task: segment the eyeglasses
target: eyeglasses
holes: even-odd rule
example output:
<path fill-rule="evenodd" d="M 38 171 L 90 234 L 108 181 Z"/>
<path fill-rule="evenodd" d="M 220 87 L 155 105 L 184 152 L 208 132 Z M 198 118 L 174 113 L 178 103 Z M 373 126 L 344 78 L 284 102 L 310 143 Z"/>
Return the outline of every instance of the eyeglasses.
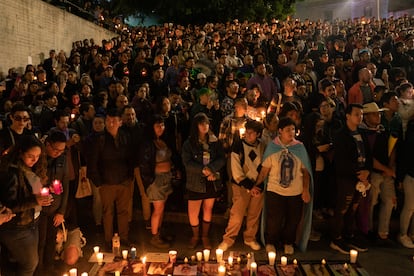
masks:
<path fill-rule="evenodd" d="M 14 119 L 15 120 L 20 122 L 21 121 L 26 122 L 30 121 L 30 118 L 28 117 L 22 117 L 18 115 L 17 115 L 13 117 Z"/>
<path fill-rule="evenodd" d="M 59 153 L 63 153 L 64 152 L 66 148 L 61 149 L 57 148 L 56 148 L 50 143 L 48 143 L 48 144 L 54 152 Z"/>

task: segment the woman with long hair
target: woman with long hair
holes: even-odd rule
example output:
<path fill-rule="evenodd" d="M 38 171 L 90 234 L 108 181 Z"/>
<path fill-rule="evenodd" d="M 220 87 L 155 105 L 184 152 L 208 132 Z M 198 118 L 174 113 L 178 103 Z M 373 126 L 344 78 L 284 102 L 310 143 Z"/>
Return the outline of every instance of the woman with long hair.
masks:
<path fill-rule="evenodd" d="M 16 216 L 9 221 L 0 226 L 0 244 L 10 252 L 11 256 L 17 263 L 16 275 L 33 275 L 38 263 L 38 220 L 42 206 L 49 206 L 53 200 L 47 189 L 43 190 L 43 185 L 46 181 L 46 160 L 43 145 L 34 135 L 27 135 L 20 138 L 20 141 L 13 146 L 8 154 L 3 156 L 0 163 L 0 203 L 10 209 Z M 3 273 L 8 274 L 4 270 Z"/>
<path fill-rule="evenodd" d="M 160 231 L 164 213 L 165 204 L 172 191 L 171 179 L 172 175 L 171 173 L 172 165 L 171 159 L 172 153 L 166 142 L 161 138 L 165 129 L 164 120 L 160 115 L 155 115 L 152 120 L 152 123 L 148 125 L 149 138 L 141 144 L 139 163 L 140 171 L 140 175 L 146 191 L 149 200 L 153 205 L 153 212 L 151 216 L 151 228 L 152 238 L 150 242 L 152 245 L 158 248 L 167 248 L 171 245 L 161 238 Z"/>
<path fill-rule="evenodd" d="M 219 195 L 222 185 L 219 172 L 225 166 L 226 161 L 222 147 L 216 136 L 210 130 L 210 123 L 208 117 L 203 113 L 199 113 L 193 118 L 189 138 L 185 141 L 182 151 L 182 159 L 185 166 L 187 179 L 186 186 L 188 198 L 188 211 L 189 221 L 192 228 L 193 236 L 188 247 L 195 248 L 199 241 L 199 215 L 201 207 L 203 208 L 202 234 L 201 235 L 204 248 L 211 248 L 210 241 L 208 235 L 212 217 L 212 212 L 215 200 Z"/>

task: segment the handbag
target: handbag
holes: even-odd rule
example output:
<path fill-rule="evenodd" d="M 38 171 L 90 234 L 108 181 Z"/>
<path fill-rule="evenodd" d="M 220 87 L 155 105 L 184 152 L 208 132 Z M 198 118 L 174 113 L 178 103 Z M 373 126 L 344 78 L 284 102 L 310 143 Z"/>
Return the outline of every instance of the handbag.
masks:
<path fill-rule="evenodd" d="M 84 177 L 79 177 L 78 186 L 75 196 L 75 198 L 84 198 L 92 195 L 92 189 L 89 178 Z"/>

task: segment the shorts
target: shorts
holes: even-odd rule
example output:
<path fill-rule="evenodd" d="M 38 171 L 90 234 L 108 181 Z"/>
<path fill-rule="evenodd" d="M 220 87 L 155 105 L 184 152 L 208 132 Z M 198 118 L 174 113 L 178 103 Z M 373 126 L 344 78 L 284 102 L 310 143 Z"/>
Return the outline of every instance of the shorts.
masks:
<path fill-rule="evenodd" d="M 173 191 L 171 183 L 172 176 L 171 172 L 166 172 L 168 173 L 158 173 L 155 175 L 155 179 L 154 181 L 146 190 L 147 195 L 150 202 L 157 201 L 166 201 L 168 197 Z"/>

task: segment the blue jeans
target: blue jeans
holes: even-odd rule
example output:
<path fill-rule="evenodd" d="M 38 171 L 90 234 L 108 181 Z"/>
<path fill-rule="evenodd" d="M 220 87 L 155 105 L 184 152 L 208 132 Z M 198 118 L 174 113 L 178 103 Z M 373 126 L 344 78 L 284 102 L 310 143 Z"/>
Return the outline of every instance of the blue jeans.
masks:
<path fill-rule="evenodd" d="M 38 264 L 38 228 L 37 223 L 34 226 L 25 228 L 5 229 L 0 229 L 0 242 L 3 248 L 7 248 L 10 253 L 12 258 L 17 262 L 17 267 L 16 276 L 32 276 Z"/>

